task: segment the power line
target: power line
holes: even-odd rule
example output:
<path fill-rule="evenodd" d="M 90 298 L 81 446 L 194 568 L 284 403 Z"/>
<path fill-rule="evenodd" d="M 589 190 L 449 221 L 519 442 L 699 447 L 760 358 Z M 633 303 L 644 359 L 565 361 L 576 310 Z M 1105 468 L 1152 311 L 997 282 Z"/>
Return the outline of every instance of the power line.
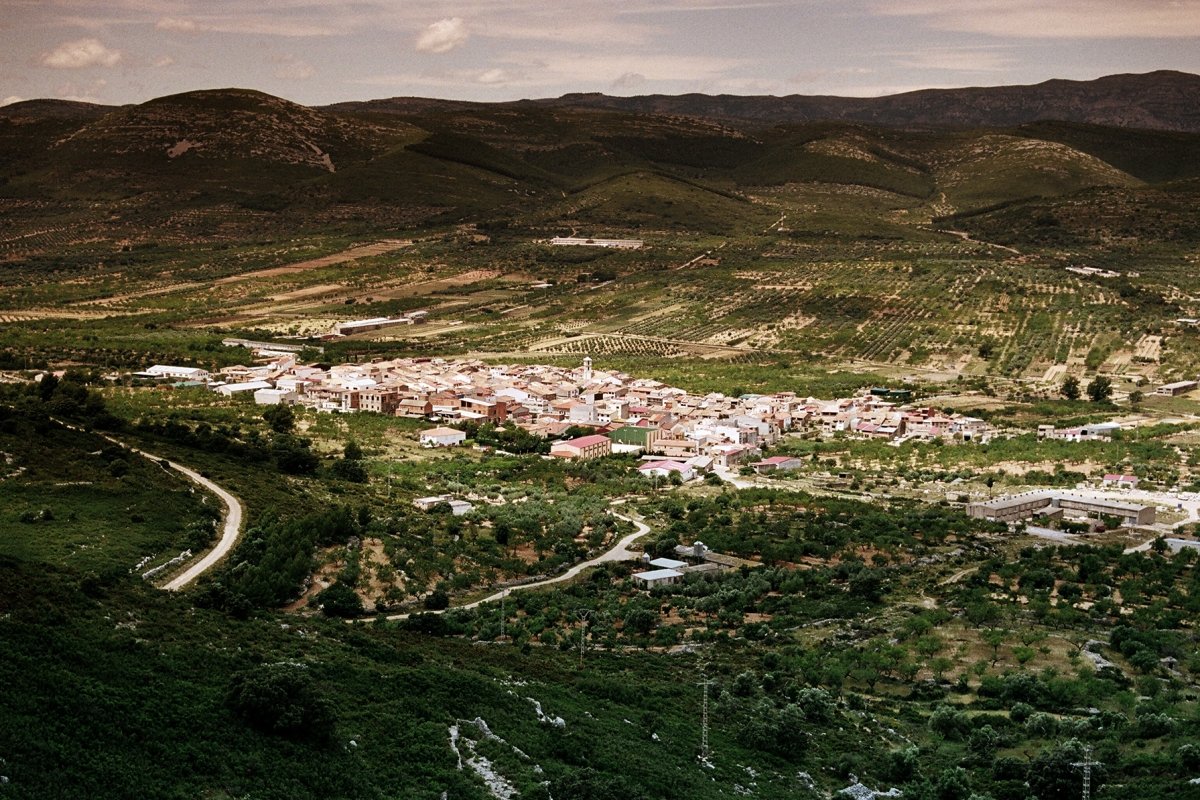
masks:
<path fill-rule="evenodd" d="M 711 756 L 711 751 L 709 745 L 709 687 L 715 682 L 705 676 L 699 683 L 702 688 L 702 714 L 701 741 L 699 758 L 703 761 L 707 761 Z"/>
<path fill-rule="evenodd" d="M 1084 800 L 1092 800 L 1092 770 L 1093 766 L 1100 766 L 1100 762 L 1092 759 L 1092 746 L 1088 745 L 1084 751 L 1084 760 L 1072 763 L 1072 766 L 1081 766 L 1084 770 Z"/>
<path fill-rule="evenodd" d="M 586 643 L 586 632 L 590 615 L 592 613 L 590 609 L 579 609 L 575 612 L 577 617 L 581 621 L 579 648 L 579 663 L 581 668 L 583 665 Z"/>

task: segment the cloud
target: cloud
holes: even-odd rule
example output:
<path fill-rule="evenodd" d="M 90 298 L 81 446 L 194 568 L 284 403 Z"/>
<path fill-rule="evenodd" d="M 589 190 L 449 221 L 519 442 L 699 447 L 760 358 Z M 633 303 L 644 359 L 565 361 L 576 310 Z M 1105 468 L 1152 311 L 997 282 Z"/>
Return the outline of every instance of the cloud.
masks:
<path fill-rule="evenodd" d="M 916 69 L 953 71 L 958 72 L 1006 72 L 1017 63 L 1015 59 L 995 49 L 957 48 L 930 48 L 909 53 L 898 53 L 892 54 L 895 58 L 893 63 L 897 66 Z"/>
<path fill-rule="evenodd" d="M 113 67 L 122 60 L 121 51 L 110 49 L 96 38 L 84 38 L 62 43 L 57 48 L 42 55 L 40 62 L 43 66 L 58 69 L 75 69 L 91 67 Z"/>
<path fill-rule="evenodd" d="M 302 80 L 310 78 L 316 74 L 316 70 L 305 61 L 291 54 L 279 54 L 271 57 L 271 61 L 277 66 L 273 72 L 275 78 L 290 80 Z"/>
<path fill-rule="evenodd" d="M 200 30 L 200 26 L 195 20 L 169 17 L 165 17 L 159 19 L 155 24 L 155 29 L 167 31 L 193 32 Z"/>
<path fill-rule="evenodd" d="M 252 10 L 231 9 L 230 13 L 205 15 L 193 17 L 161 17 L 153 24 L 157 30 L 178 33 L 195 33 L 208 32 L 291 37 L 318 37 L 345 34 L 354 29 L 357 19 L 351 16 L 340 17 L 334 16 L 320 17 L 298 12 L 290 14 L 284 12 L 267 14 Z"/>
<path fill-rule="evenodd" d="M 500 85 L 510 83 L 514 80 L 514 76 L 505 70 L 500 68 L 493 68 L 479 75 L 477 79 L 479 83 L 490 85 Z"/>
<path fill-rule="evenodd" d="M 985 34 L 1002 37 L 1081 39 L 1152 38 L 1200 38 L 1200 0 L 1030 0 L 876 0 L 875 11 L 885 15 L 924 18 L 929 26 L 938 30 Z"/>
<path fill-rule="evenodd" d="M 161 55 L 152 61 L 151 65 L 156 68 L 163 68 L 171 66 L 175 63 L 175 59 L 168 55 Z"/>
<path fill-rule="evenodd" d="M 619 91 L 627 91 L 639 88 L 646 83 L 646 76 L 637 72 L 625 72 L 614 80 L 611 85 L 611 89 Z"/>
<path fill-rule="evenodd" d="M 742 59 L 729 59 L 703 55 L 633 54 L 588 53 L 574 50 L 558 50 L 549 52 L 531 53 L 527 51 L 509 53 L 499 58 L 496 65 L 483 72 L 465 69 L 425 70 L 408 73 L 378 74 L 352 79 L 352 84 L 401 88 L 410 91 L 437 89 L 461 89 L 466 85 L 502 86 L 533 91 L 603 91 L 616 81 L 632 82 L 637 76 L 647 84 L 658 83 L 661 90 L 679 90 L 698 91 L 727 76 L 727 71 L 744 64 Z"/>
<path fill-rule="evenodd" d="M 416 42 L 416 49 L 423 52 L 438 53 L 447 52 L 465 43 L 469 37 L 469 33 L 462 18 L 454 17 L 440 20 L 431 24 L 421 33 Z"/>

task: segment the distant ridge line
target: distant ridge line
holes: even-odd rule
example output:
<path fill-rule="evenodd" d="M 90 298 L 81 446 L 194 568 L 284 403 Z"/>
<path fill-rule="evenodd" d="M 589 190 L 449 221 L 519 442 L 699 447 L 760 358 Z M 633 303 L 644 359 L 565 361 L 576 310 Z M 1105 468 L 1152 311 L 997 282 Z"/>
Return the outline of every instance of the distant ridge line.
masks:
<path fill-rule="evenodd" d="M 486 108 L 589 108 L 637 114 L 675 115 L 727 121 L 733 123 L 772 124 L 819 122 L 850 122 L 901 128 L 956 128 L 1009 127 L 1042 121 L 1057 121 L 1126 128 L 1200 133 L 1200 75 L 1168 69 L 1138 74 L 1115 74 L 1087 81 L 1052 79 L 1035 84 L 987 87 L 931 88 L 872 98 L 819 95 L 709 95 L 705 94 L 614 96 L 598 93 L 570 93 L 559 97 L 498 102 L 480 102 L 417 97 L 398 97 L 310 106 L 316 110 L 340 114 L 418 115 Z M 0 107 L 0 118 L 13 119 L 23 117 L 95 118 L 120 107 L 40 98 Z M 172 96 L 204 94 L 199 91 Z"/>

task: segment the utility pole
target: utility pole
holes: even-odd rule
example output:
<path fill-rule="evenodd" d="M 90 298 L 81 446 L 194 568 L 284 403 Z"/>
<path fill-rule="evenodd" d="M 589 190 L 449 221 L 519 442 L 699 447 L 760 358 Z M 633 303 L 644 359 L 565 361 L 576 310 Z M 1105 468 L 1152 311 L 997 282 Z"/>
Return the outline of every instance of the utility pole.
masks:
<path fill-rule="evenodd" d="M 505 601 L 507 594 L 507 588 L 501 592 L 501 607 L 500 630 L 500 640 L 502 641 L 505 635 L 505 622 L 506 618 L 505 607 Z"/>
<path fill-rule="evenodd" d="M 591 611 L 590 609 L 577 609 L 576 614 L 581 623 L 580 631 L 579 654 L 579 664 L 582 669 L 586 644 L 586 632 Z"/>
<path fill-rule="evenodd" d="M 1082 790 L 1082 800 L 1091 800 L 1091 788 L 1092 768 L 1096 766 L 1101 766 L 1101 763 L 1096 761 L 1092 758 L 1093 752 L 1093 747 L 1089 744 L 1085 749 L 1084 760 L 1080 762 L 1073 762 L 1072 766 L 1079 767 L 1083 769 Z"/>
<path fill-rule="evenodd" d="M 711 752 L 709 746 L 709 715 L 708 708 L 709 688 L 713 681 L 705 676 L 699 683 L 702 688 L 702 715 L 701 742 L 699 758 L 703 761 L 707 761 L 711 757 Z"/>

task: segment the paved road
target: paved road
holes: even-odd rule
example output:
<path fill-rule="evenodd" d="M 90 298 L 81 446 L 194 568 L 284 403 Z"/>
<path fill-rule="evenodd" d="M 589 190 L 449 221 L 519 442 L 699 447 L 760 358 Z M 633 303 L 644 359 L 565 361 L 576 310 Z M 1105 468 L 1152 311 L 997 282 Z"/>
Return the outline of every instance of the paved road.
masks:
<path fill-rule="evenodd" d="M 585 570 L 603 563 L 625 561 L 637 558 L 640 554 L 628 549 L 633 542 L 649 533 L 651 529 L 638 517 L 628 516 L 611 512 L 615 517 L 632 523 L 637 530 L 619 540 L 612 548 L 600 555 L 576 565 L 560 575 L 534 582 L 513 586 L 467 604 L 433 612 L 415 612 L 387 615 L 386 620 L 406 620 L 414 613 L 444 613 L 444 611 L 473 609 L 485 604 L 497 602 L 503 597 L 514 592 L 534 589 L 569 580 L 577 576 Z M 352 621 L 372 621 L 373 618 L 360 618 Z"/>

